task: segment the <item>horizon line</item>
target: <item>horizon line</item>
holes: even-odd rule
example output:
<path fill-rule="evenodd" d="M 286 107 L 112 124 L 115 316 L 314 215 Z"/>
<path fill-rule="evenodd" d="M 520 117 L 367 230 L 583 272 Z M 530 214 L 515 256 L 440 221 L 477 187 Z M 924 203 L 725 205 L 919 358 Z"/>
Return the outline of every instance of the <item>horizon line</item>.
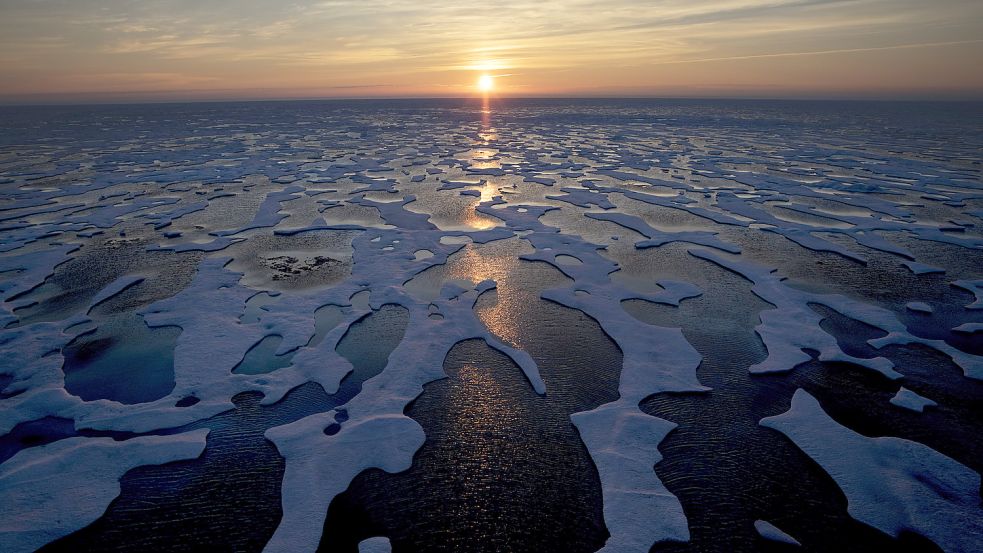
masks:
<path fill-rule="evenodd" d="M 892 103 L 983 103 L 983 93 L 964 96 L 898 95 L 894 96 L 832 95 L 763 96 L 751 95 L 744 96 L 736 95 L 630 95 L 626 94 L 598 95 L 506 95 L 492 95 L 492 99 L 507 100 L 667 100 L 714 101 L 764 101 L 819 102 Z M 391 96 L 336 96 L 280 97 L 197 98 L 179 99 L 170 98 L 125 100 L 116 98 L 78 101 L 67 99 L 63 100 L 41 101 L 32 100 L 18 101 L 0 100 L 0 108 L 23 107 L 76 107 L 99 106 L 244 103 L 326 102 L 339 101 L 412 101 L 435 100 L 484 100 L 482 95 L 395 95 Z"/>

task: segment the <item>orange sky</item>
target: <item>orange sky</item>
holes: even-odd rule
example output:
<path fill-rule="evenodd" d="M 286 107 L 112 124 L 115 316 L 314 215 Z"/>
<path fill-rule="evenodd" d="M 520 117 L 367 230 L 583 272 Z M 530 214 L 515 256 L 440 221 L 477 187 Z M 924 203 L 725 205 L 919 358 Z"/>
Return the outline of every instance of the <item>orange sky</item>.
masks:
<path fill-rule="evenodd" d="M 234 99 L 393 96 L 458 96 L 474 94 L 479 74 L 495 75 L 495 94 L 520 96 L 575 95 L 786 97 L 983 98 L 983 2 L 976 0 L 731 0 L 606 1 L 558 0 L 478 3 L 425 0 L 336 0 L 281 2 L 266 0 L 33 0 L 0 0 L 0 102 Z"/>

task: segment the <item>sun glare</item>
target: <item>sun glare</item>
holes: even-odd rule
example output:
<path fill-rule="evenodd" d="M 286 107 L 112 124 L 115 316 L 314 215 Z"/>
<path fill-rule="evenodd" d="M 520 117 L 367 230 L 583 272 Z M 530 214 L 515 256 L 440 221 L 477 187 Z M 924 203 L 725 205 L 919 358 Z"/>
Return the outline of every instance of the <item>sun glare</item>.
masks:
<path fill-rule="evenodd" d="M 494 84 L 493 79 L 490 75 L 484 74 L 479 77 L 477 85 L 479 90 L 485 93 L 490 92 L 493 88 Z"/>

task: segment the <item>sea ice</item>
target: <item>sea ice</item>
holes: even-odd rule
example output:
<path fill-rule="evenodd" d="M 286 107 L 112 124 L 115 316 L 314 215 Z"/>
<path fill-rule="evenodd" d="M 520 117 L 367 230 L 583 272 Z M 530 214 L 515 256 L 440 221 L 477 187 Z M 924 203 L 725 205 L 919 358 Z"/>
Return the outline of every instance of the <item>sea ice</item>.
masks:
<path fill-rule="evenodd" d="M 926 407 L 934 407 L 938 405 L 935 401 L 925 398 L 914 392 L 902 386 L 893 398 L 891 398 L 890 403 L 896 406 L 917 412 L 923 412 Z"/>
<path fill-rule="evenodd" d="M 978 280 L 959 280 L 952 283 L 955 286 L 966 290 L 974 294 L 975 298 L 975 301 L 965 307 L 968 309 L 983 309 L 983 279 Z"/>
<path fill-rule="evenodd" d="M 496 339 L 475 317 L 474 302 L 495 283 L 445 287 L 433 303 L 412 298 L 404 284 L 471 244 L 518 237 L 535 249 L 522 260 L 548 263 L 572 281 L 541 297 L 591 316 L 624 353 L 618 400 L 570 416 L 599 472 L 608 551 L 646 551 L 656 542 L 690 538 L 684 509 L 655 473 L 660 443 L 676 424 L 641 412 L 639 403 L 658 392 L 706 392 L 695 374 L 702 359 L 678 329 L 640 324 L 620 304 L 635 299 L 673 306 L 702 292 L 694 285 L 653 275 L 656 293 L 636 293 L 611 278 L 621 254 L 539 220 L 551 211 L 612 239 L 636 239 L 631 255 L 657 257 L 681 242 L 714 249 L 689 252 L 751 280 L 753 293 L 775 307 L 762 311 L 756 330 L 769 354 L 751 373 L 782 373 L 812 359 L 853 363 L 897 380 L 901 375 L 886 358 L 861 359 L 845 354 L 811 306 L 821 305 L 887 333 L 869 342 L 873 347 L 923 345 L 950 357 L 968 378 L 983 379 L 983 360 L 944 341 L 913 334 L 891 309 L 844 294 L 816 294 L 791 285 L 760 260 L 754 239 L 767 231 L 806 249 L 837 254 L 836 263 L 891 279 L 890 270 L 912 272 L 928 288 L 908 309 L 949 313 L 932 273 L 951 274 L 952 285 L 974 294 L 969 318 L 981 307 L 983 283 L 971 264 L 983 243 L 977 227 L 980 173 L 972 144 L 932 142 L 931 132 L 910 142 L 838 133 L 833 139 L 815 126 L 765 121 L 759 129 L 740 117 L 634 104 L 628 108 L 566 111 L 519 106 L 489 127 L 462 118 L 462 108 L 364 110 L 274 109 L 231 115 L 222 106 L 190 128 L 182 117 L 140 116 L 153 130 L 127 117 L 87 115 L 5 133 L 0 153 L 0 433 L 53 416 L 80 432 L 166 432 L 234 408 L 234 395 L 260 392 L 265 410 L 301 384 L 314 383 L 333 395 L 354 366 L 335 349 L 354 323 L 388 304 L 408 310 L 410 327 L 385 368 L 339 411 L 320 413 L 266 431 L 286 461 L 280 522 L 268 551 L 316 550 L 329 502 L 364 469 L 405 470 L 425 439 L 421 426 L 403 413 L 425 384 L 441 377 L 444 355 L 460 340 L 478 338 L 512 358 L 537 394 L 548 390 L 531 356 Z M 851 515 L 888 533 L 916 530 L 950 551 L 971 551 L 981 542 L 978 475 L 924 446 L 900 439 L 863 437 L 832 421 L 807 393 L 799 391 L 789 412 L 761 423 L 780 430 L 829 472 L 848 497 Z M 71 436 L 21 450 L 0 467 L 0 497 L 10 513 L 0 525 L 0 550 L 31 550 L 94 521 L 119 492 L 119 478 L 132 467 L 195 458 L 205 447 L 205 431 L 121 440 Z M 88 319 L 88 311 L 128 290 L 127 299 L 149 291 L 154 298 L 128 314 L 153 326 L 180 326 L 174 358 L 174 391 L 161 399 L 138 404 L 82 399 L 65 390 L 63 348 L 101 321 Z M 341 235 L 353 245 L 351 276 L 335 285 L 283 292 L 279 300 L 258 309 L 249 299 L 275 291 L 253 288 L 225 263 L 258 236 L 316 240 Z M 73 313 L 42 309 L 46 301 L 56 305 L 66 276 L 60 266 L 88 249 L 125 241 L 147 243 L 166 262 L 196 267 L 193 278 L 170 289 L 172 273 L 152 277 L 111 256 L 121 275 Z M 488 231 L 439 231 L 437 215 L 445 200 L 461 207 L 463 217 L 495 217 Z M 286 365 L 258 375 L 232 372 L 258 344 L 272 344 Z M 935 403 L 902 387 L 890 403 L 917 411 Z M 327 306 L 338 312 L 335 327 L 319 330 L 314 313 Z M 764 520 L 754 524 L 764 538 L 791 538 Z M 386 537 L 360 543 L 360 551 L 389 551 Z M 951 330 L 973 335 L 983 324 L 970 319 Z M 228 222 L 228 205 L 257 207 Z M 846 282 L 854 275 L 830 274 L 830 286 Z M 934 246 L 962 248 L 966 255 L 952 254 Z M 99 133 L 78 133 L 87 124 Z"/>
<path fill-rule="evenodd" d="M 715 263 L 753 282 L 752 292 L 776 308 L 760 312 L 761 323 L 755 329 L 768 350 L 768 358 L 748 369 L 753 373 L 787 372 L 812 359 L 804 350 L 808 349 L 819 351 L 819 361 L 837 361 L 850 363 L 876 371 L 892 379 L 902 378 L 901 374 L 893 370 L 893 364 L 885 358 L 862 359 L 848 355 L 841 350 L 835 338 L 827 333 L 820 327 L 821 317 L 809 307 L 810 302 L 821 304 L 870 324 L 891 317 L 891 329 L 901 326 L 888 311 L 882 312 L 844 297 L 814 294 L 789 287 L 783 283 L 784 278 L 777 276 L 774 271 L 739 259 L 727 258 L 712 252 L 701 250 L 690 250 L 689 254 Z"/>
<path fill-rule="evenodd" d="M 413 301 L 399 288 L 380 289 L 380 297 L 373 296 L 372 302 L 401 304 L 410 311 L 410 321 L 404 338 L 392 353 L 383 372 L 365 382 L 361 393 L 344 406 L 349 418 L 340 424 L 340 430 L 330 436 L 322 430 L 330 424 L 337 424 L 334 411 L 313 415 L 287 425 L 271 428 L 266 434 L 287 461 L 283 482 L 283 518 L 265 551 L 316 550 L 328 506 L 333 498 L 345 490 L 353 478 L 366 469 L 374 467 L 396 473 L 409 467 L 415 452 L 422 446 L 425 436 L 417 422 L 403 414 L 407 405 L 421 393 L 426 383 L 445 377 L 441 362 L 454 345 L 464 340 L 478 338 L 510 357 L 522 370 L 537 393 L 544 394 L 546 389 L 533 360 L 527 354 L 498 342 L 476 318 L 472 308 L 479 295 L 494 286 L 487 280 L 468 292 L 454 285 L 445 285 L 440 298 L 429 304 Z M 430 305 L 434 305 L 442 318 L 432 318 Z"/>
<path fill-rule="evenodd" d="M 359 553 L 391 553 L 391 545 L 389 539 L 384 537 L 375 537 L 364 540 L 358 544 Z"/>
<path fill-rule="evenodd" d="M 4 506 L 4 515 L 0 521 L 0 549 L 9 552 L 32 551 L 47 543 L 81 528 L 96 520 L 120 493 L 119 479 L 128 471 L 138 466 L 162 464 L 174 461 L 197 458 L 205 448 L 207 430 L 196 431 L 168 436 L 148 436 L 119 441 L 109 438 L 69 438 L 45 445 L 23 450 L 0 466 L 0 501 Z"/>
<path fill-rule="evenodd" d="M 907 309 L 915 312 L 931 314 L 934 311 L 932 307 L 928 304 L 924 302 L 909 302 L 905 305 Z"/>
<path fill-rule="evenodd" d="M 759 535 L 767 540 L 790 545 L 801 546 L 801 543 L 791 536 L 778 528 L 770 522 L 763 520 L 755 520 L 754 526 Z"/>
<path fill-rule="evenodd" d="M 658 541 L 688 541 L 689 532 L 681 504 L 665 487 L 652 469 L 661 459 L 657 444 L 675 427 L 673 423 L 647 415 L 638 408 L 644 398 L 659 392 L 698 392 L 708 390 L 698 382 L 695 372 L 701 357 L 685 339 L 679 329 L 646 326 L 640 329 L 636 320 L 622 309 L 621 300 L 636 299 L 676 304 L 684 297 L 696 294 L 695 287 L 682 283 L 669 284 L 662 293 L 648 296 L 634 293 L 612 282 L 608 276 L 618 265 L 597 254 L 601 247 L 542 224 L 538 218 L 552 208 L 508 206 L 495 212 L 512 230 L 531 230 L 525 237 L 536 249 L 535 253 L 521 256 L 525 259 L 549 263 L 575 281 L 570 287 L 544 291 L 543 298 L 583 312 L 597 321 L 606 334 L 617 344 L 624 354 L 619 390 L 620 399 L 586 412 L 575 413 L 571 417 L 596 465 L 601 479 L 605 521 L 610 535 L 603 551 L 645 551 Z M 557 262 L 556 256 L 571 256 L 583 261 L 578 266 Z M 661 512 L 658 524 L 640 513 Z"/>
<path fill-rule="evenodd" d="M 119 294 L 131 287 L 144 281 L 144 277 L 136 275 L 123 275 L 102 289 L 91 301 L 88 308 L 87 313 L 91 312 L 94 307 Z"/>
<path fill-rule="evenodd" d="M 866 437 L 838 424 L 823 411 L 818 401 L 800 388 L 794 394 L 790 410 L 783 414 L 762 419 L 761 425 L 781 432 L 828 473 L 847 497 L 849 515 L 896 538 L 905 530 L 916 532 L 930 539 L 948 553 L 969 553 L 977 550 L 983 535 L 983 510 L 980 505 L 980 475 L 970 469 L 920 443 L 892 437 Z"/>

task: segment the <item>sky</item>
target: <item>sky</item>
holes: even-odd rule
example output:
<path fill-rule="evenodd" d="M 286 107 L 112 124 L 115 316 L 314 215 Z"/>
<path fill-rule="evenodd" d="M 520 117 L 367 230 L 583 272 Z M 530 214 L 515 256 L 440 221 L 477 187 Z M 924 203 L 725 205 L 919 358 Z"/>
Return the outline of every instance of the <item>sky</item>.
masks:
<path fill-rule="evenodd" d="M 490 2 L 419 0 L 332 0 L 310 1 L 223 0 L 0 0 L 0 103 L 366 97 L 474 96 L 480 75 L 492 75 L 496 96 L 592 96 L 983 99 L 983 0 L 686 0 L 644 1 L 530 0 Z"/>

